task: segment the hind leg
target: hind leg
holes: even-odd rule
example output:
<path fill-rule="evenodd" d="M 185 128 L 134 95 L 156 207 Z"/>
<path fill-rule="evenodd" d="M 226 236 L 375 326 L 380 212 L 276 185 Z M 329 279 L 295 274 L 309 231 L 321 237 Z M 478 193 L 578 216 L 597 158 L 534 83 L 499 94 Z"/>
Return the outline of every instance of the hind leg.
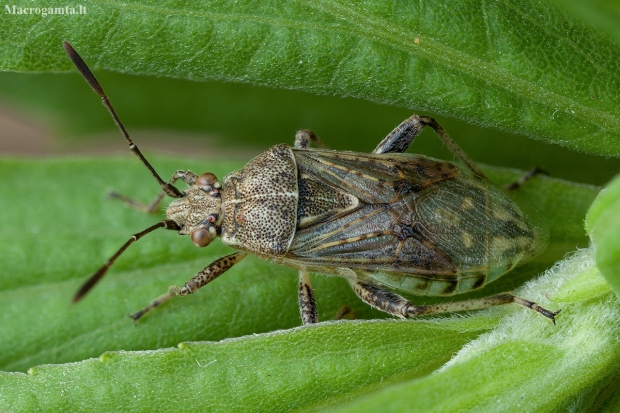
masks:
<path fill-rule="evenodd" d="M 555 324 L 555 317 L 560 311 L 553 312 L 545 309 L 533 302 L 516 296 L 511 293 L 504 293 L 483 298 L 464 301 L 419 306 L 413 305 L 403 297 L 397 294 L 382 288 L 376 285 L 353 280 L 349 280 L 351 285 L 358 297 L 371 306 L 385 312 L 401 318 L 409 318 L 424 315 L 481 309 L 504 304 L 515 303 L 523 306 L 539 313 L 548 318 Z"/>

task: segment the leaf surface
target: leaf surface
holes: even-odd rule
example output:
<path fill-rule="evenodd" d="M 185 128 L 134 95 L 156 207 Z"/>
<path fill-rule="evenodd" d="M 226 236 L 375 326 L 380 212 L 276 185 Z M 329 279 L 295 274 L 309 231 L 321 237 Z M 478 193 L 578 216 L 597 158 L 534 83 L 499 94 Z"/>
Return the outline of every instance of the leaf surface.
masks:
<path fill-rule="evenodd" d="M 620 177 L 615 177 L 601 192 L 593 203 L 588 212 L 586 223 L 586 227 L 594 245 L 596 246 L 596 257 L 597 265 L 601 272 L 617 294 L 620 296 L 620 181 Z"/>
<path fill-rule="evenodd" d="M 218 242 L 205 249 L 195 248 L 188 239 L 170 231 L 159 230 L 132 245 L 97 286 L 78 305 L 70 305 L 71 299 L 77 288 L 133 234 L 157 222 L 163 216 L 149 216 L 106 198 L 106 193 L 115 190 L 146 202 L 158 191 L 154 180 L 136 159 L 122 158 L 63 159 L 46 161 L 4 160 L 0 165 L 0 192 L 11 193 L 18 202 L 3 201 L 2 227 L 17 229 L 0 233 L 0 261 L 4 262 L 0 280 L 0 297 L 4 310 L 0 312 L 0 366 L 6 371 L 24 371 L 33 365 L 75 361 L 98 356 L 108 350 L 138 350 L 170 347 L 184 341 L 215 340 L 299 326 L 296 290 L 297 276 L 294 270 L 249 257 L 197 294 L 172 301 L 146 317 L 134 327 L 126 315 L 136 311 L 175 284 L 182 284 L 210 262 L 232 251 Z M 581 220 L 598 189 L 543 177 L 523 187 L 522 196 L 543 213 L 550 224 L 553 237 L 547 252 L 535 261 L 477 292 L 480 296 L 516 288 L 533 275 L 547 268 L 578 244 L 585 246 L 587 242 Z M 316 275 L 313 280 L 321 319 L 328 320 L 345 304 L 352 306 L 358 318 L 374 318 L 385 316 L 360 302 L 344 279 Z M 151 160 L 164 177 L 181 167 L 197 171 L 204 169 L 199 161 L 156 157 Z M 213 162 L 211 171 L 221 177 L 242 164 L 226 162 Z M 513 180 L 520 173 L 503 170 L 489 170 L 499 183 Z M 418 303 L 426 300 L 413 297 Z"/>
<path fill-rule="evenodd" d="M 368 1 L 353 3 L 333 0 L 285 2 L 219 1 L 185 4 L 172 1 L 114 2 L 85 2 L 87 14 L 64 19 L 27 15 L 5 15 L 0 30 L 0 70 L 30 72 L 71 70 L 70 63 L 64 54 L 60 40 L 69 40 L 91 65 L 129 73 L 171 76 L 199 80 L 212 78 L 309 91 L 313 93 L 354 97 L 439 113 L 558 144 L 581 151 L 615 157 L 620 156 L 619 79 L 619 45 L 597 32 L 575 23 L 545 1 L 491 2 L 440 0 L 421 3 Z"/>

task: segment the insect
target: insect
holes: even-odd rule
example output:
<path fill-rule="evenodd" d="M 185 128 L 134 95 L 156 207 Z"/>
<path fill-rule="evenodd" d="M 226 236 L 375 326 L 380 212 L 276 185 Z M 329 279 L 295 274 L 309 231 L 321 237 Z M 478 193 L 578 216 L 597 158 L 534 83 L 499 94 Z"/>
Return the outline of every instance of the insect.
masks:
<path fill-rule="evenodd" d="M 135 320 L 175 296 L 191 294 L 214 280 L 250 253 L 299 270 L 299 306 L 303 324 L 317 323 L 318 317 L 309 274 L 320 273 L 345 277 L 361 300 L 378 309 L 401 318 L 445 312 L 477 309 L 514 302 L 538 312 L 554 322 L 556 314 L 528 300 L 506 293 L 474 300 L 417 306 L 391 290 L 399 290 L 416 295 L 450 296 L 478 289 L 540 253 L 547 246 L 548 226 L 534 209 L 512 199 L 506 191 L 491 183 L 433 118 L 414 115 L 400 124 L 370 154 L 310 148 L 310 144 L 323 145 L 313 132 L 303 129 L 296 134 L 294 148 L 284 144 L 273 146 L 221 181 L 212 173 L 197 175 L 190 171 L 177 170 L 168 182 L 163 181 L 130 138 L 100 85 L 86 64 L 69 43 L 63 42 L 69 57 L 93 89 L 100 97 L 129 144 L 131 150 L 149 170 L 163 190 L 146 210 L 155 211 L 165 195 L 175 198 L 166 209 L 166 219 L 132 236 L 76 293 L 74 302 L 80 300 L 104 275 L 117 258 L 133 243 L 158 228 L 177 231 L 181 235 L 188 235 L 196 246 L 204 248 L 217 238 L 239 251 L 214 261 L 180 287 L 174 287 L 141 310 L 129 316 Z M 466 167 L 418 155 L 403 153 L 425 126 L 430 126 Z M 177 189 L 174 185 L 179 178 L 189 186 L 183 190 Z M 134 201 L 122 198 L 136 206 Z"/>

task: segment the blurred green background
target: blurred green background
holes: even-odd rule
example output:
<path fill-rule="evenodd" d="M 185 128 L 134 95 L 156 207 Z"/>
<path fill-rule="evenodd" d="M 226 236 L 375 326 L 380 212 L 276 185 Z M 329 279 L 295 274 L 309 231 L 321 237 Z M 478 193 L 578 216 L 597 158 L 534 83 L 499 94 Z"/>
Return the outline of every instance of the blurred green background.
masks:
<path fill-rule="evenodd" d="M 221 158 L 245 161 L 271 145 L 278 143 L 292 144 L 297 129 L 312 128 L 330 148 L 370 152 L 380 140 L 414 111 L 357 99 L 314 95 L 301 91 L 277 89 L 246 84 L 212 81 L 201 82 L 150 76 L 138 76 L 95 70 L 97 76 L 136 143 L 147 154 L 154 151 L 205 159 L 205 170 L 208 170 L 208 159 Z M 77 73 L 47 74 L 27 74 L 0 72 L 0 154 L 27 156 L 78 154 L 124 153 L 131 157 L 125 142 L 98 99 Z M 603 185 L 620 170 L 620 160 L 587 155 L 558 146 L 440 116 L 435 117 L 474 160 L 481 163 L 527 170 L 535 166 L 543 167 L 551 176 L 589 184 Z M 412 146 L 410 151 L 444 159 L 454 158 L 433 135 L 432 131 L 425 131 Z"/>

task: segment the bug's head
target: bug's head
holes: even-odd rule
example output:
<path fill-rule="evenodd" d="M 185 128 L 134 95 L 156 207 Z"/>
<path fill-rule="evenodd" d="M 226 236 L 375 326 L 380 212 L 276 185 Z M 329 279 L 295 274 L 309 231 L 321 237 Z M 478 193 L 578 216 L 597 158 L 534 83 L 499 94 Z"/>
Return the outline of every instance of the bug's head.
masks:
<path fill-rule="evenodd" d="M 167 217 L 175 221 L 181 228 L 178 233 L 181 235 L 189 235 L 193 243 L 199 247 L 205 247 L 218 236 L 220 231 L 222 200 L 220 191 L 221 185 L 214 174 L 210 173 L 203 173 L 197 179 L 194 185 L 182 192 L 184 196 L 171 202 L 166 212 Z"/>

